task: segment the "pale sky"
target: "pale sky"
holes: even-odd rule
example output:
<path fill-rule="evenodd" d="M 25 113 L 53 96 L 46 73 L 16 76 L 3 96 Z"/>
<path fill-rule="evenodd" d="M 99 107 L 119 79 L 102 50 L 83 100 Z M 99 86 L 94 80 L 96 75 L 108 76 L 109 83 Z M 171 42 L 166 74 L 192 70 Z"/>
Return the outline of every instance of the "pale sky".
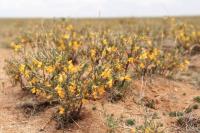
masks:
<path fill-rule="evenodd" d="M 166 16 L 189 15 L 200 15 L 200 0 L 0 0 L 0 17 L 98 17 L 100 13 L 100 17 L 120 17 L 127 16 L 125 17 L 138 16 Z"/>

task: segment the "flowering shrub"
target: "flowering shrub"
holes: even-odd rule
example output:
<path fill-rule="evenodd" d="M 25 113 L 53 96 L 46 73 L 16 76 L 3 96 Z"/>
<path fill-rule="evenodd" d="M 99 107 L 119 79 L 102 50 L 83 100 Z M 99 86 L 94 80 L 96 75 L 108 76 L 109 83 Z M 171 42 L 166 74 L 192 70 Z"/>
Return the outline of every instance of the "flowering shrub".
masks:
<path fill-rule="evenodd" d="M 178 48 L 168 51 L 164 50 L 161 45 L 157 44 L 156 40 L 152 39 L 150 35 L 145 35 L 133 33 L 116 33 L 109 29 L 92 31 L 81 29 L 77 30 L 71 25 L 61 25 L 54 29 L 50 29 L 45 32 L 32 33 L 32 38 L 23 37 L 23 39 L 11 44 L 16 53 L 14 57 L 7 61 L 7 72 L 15 82 L 19 82 L 22 88 L 41 98 L 45 99 L 50 102 L 55 101 L 59 102 L 57 120 L 64 124 L 72 120 L 77 119 L 81 111 L 83 104 L 89 100 L 95 100 L 100 99 L 104 94 L 109 94 L 113 97 L 118 94 L 122 94 L 130 82 L 142 76 L 150 76 L 153 74 L 157 74 L 165 76 L 172 74 L 178 71 L 186 69 L 189 63 L 187 59 L 180 53 Z"/>

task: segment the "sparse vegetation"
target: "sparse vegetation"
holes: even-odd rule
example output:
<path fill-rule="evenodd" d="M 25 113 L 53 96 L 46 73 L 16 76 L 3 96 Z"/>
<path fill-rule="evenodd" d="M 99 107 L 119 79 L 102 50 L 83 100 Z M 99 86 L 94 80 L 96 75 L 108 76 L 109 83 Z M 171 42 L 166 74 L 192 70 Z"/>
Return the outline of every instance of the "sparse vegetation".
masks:
<path fill-rule="evenodd" d="M 194 98 L 194 101 L 198 103 L 200 103 L 200 96 L 198 96 Z"/>
<path fill-rule="evenodd" d="M 135 125 L 135 120 L 133 119 L 127 119 L 126 122 L 127 127 L 128 126 L 132 126 Z"/>
<path fill-rule="evenodd" d="M 188 116 L 184 116 L 177 119 L 177 125 L 181 127 L 182 128 L 187 132 L 194 133 L 200 132 L 200 121 L 199 117 L 198 117 L 187 115 Z"/>
<path fill-rule="evenodd" d="M 199 105 L 197 104 L 195 104 L 191 107 L 194 109 L 198 109 L 199 107 Z"/>
<path fill-rule="evenodd" d="M 115 131 L 118 125 L 118 123 L 117 118 L 116 120 L 112 114 L 110 116 L 109 114 L 106 118 L 106 124 L 108 127 L 108 133 L 115 133 Z"/>
<path fill-rule="evenodd" d="M 184 115 L 184 113 L 182 112 L 173 111 L 175 112 L 170 112 L 169 115 L 171 117 L 179 117 Z"/>
<path fill-rule="evenodd" d="M 198 109 L 199 108 L 198 104 L 193 104 L 195 105 L 189 106 L 189 107 L 185 109 L 185 113 L 189 113 L 193 111 L 194 110 Z"/>
<path fill-rule="evenodd" d="M 93 124 L 91 130 L 100 129 L 106 129 L 98 132 L 106 132 L 113 133 L 133 131 L 135 133 L 164 133 L 166 126 L 165 120 L 169 120 L 177 123 L 177 127 L 183 129 L 186 125 L 193 128 L 186 131 L 199 131 L 198 117 L 191 119 L 185 116 L 198 112 L 200 100 L 199 96 L 191 98 L 197 94 L 198 90 L 191 87 L 190 81 L 184 80 L 177 81 L 176 76 L 192 77 L 191 69 L 197 72 L 198 67 L 190 65 L 190 61 L 194 61 L 193 57 L 198 56 L 198 49 L 194 52 L 194 48 L 200 41 L 200 27 L 192 21 L 180 18 L 176 20 L 174 18 L 152 19 L 129 19 L 87 19 L 83 20 L 65 19 L 45 20 L 42 24 L 37 20 L 28 23 L 23 32 L 19 34 L 20 31 L 16 31 L 15 39 L 9 40 L 11 44 L 5 43 L 6 49 L 13 55 L 6 60 L 4 68 L 11 81 L 11 83 L 21 89 L 17 91 L 17 95 L 33 100 L 31 103 L 27 103 L 23 98 L 20 98 L 22 104 L 17 108 L 30 117 L 37 115 L 44 120 L 47 116 L 44 113 L 49 112 L 51 120 L 56 123 L 56 129 L 69 130 L 74 129 L 73 125 L 82 130 L 89 132 L 89 124 Z M 114 107 L 106 112 L 99 104 L 105 104 Z M 53 125 L 48 121 L 44 128 Z M 147 116 L 146 112 L 147 110 L 153 114 L 151 116 Z M 190 93 L 186 88 L 193 89 Z M 2 83 L 3 88 L 8 85 Z M 15 90 L 12 86 L 9 90 Z M 159 83 L 161 78 L 163 82 Z M 190 79 L 193 81 L 198 79 Z M 172 110 L 180 110 L 170 112 Z"/>
<path fill-rule="evenodd" d="M 144 121 L 143 125 L 136 127 L 136 133 L 164 133 L 163 124 L 161 122 L 157 122 L 156 119 L 157 119 L 157 115 L 153 114 L 153 115 L 146 114 L 144 117 Z"/>

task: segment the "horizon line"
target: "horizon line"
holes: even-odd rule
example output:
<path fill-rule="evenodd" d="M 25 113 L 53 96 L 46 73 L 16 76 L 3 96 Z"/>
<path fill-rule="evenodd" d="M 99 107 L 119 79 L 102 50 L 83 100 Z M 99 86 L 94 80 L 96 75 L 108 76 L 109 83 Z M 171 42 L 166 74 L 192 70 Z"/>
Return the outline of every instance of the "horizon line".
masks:
<path fill-rule="evenodd" d="M 120 18 L 118 19 L 123 18 L 158 18 L 173 17 L 179 17 L 177 18 L 181 17 L 179 18 L 186 17 L 200 17 L 200 14 L 192 14 L 194 15 L 190 14 L 192 15 L 148 15 L 144 16 L 146 15 L 136 16 L 138 15 L 132 16 L 79 16 L 75 17 L 67 16 L 0 16 L 0 19 L 64 19 L 62 18 L 69 19 L 99 19 L 97 18 L 101 19 L 105 19 L 109 18 L 107 19 L 112 18 L 110 19 L 116 18 Z"/>

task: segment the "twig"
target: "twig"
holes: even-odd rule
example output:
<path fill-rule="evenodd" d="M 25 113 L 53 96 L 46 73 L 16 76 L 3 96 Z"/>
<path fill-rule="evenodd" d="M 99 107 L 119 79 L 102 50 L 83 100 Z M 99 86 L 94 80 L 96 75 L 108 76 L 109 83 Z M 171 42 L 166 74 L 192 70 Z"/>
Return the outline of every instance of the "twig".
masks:
<path fill-rule="evenodd" d="M 48 124 L 49 126 L 49 124 L 53 119 L 53 117 L 51 117 L 47 123 L 40 129 L 40 131 L 44 131 L 47 126 Z"/>
<path fill-rule="evenodd" d="M 80 128 L 81 128 L 79 125 L 76 121 L 72 119 L 73 122 Z"/>

